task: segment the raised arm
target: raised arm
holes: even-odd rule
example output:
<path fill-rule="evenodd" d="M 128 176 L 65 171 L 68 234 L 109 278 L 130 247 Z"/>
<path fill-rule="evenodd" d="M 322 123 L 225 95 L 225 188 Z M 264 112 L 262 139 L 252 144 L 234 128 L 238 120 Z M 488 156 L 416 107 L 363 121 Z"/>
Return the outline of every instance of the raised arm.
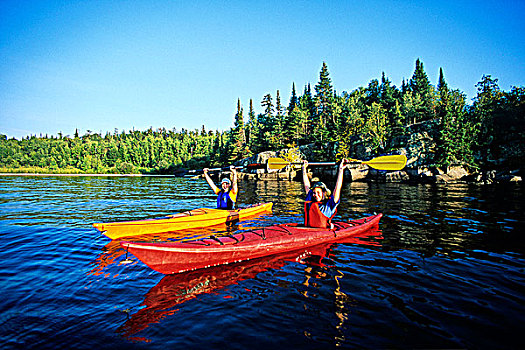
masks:
<path fill-rule="evenodd" d="M 344 170 L 346 169 L 349 163 L 348 163 L 347 159 L 342 159 L 340 165 L 339 163 L 339 168 L 337 176 L 336 184 L 333 193 L 333 198 L 335 203 L 338 203 L 340 199 L 341 190 L 343 181 Z"/>
<path fill-rule="evenodd" d="M 238 179 L 236 167 L 232 165 L 231 164 L 230 169 L 233 175 L 232 184 L 232 189 L 233 193 L 238 193 L 238 188 L 237 179 Z"/>
<path fill-rule="evenodd" d="M 203 171 L 205 178 L 207 182 L 214 192 L 214 193 L 218 193 L 219 192 L 219 188 L 215 185 L 213 181 L 208 174 L 208 168 L 204 168 Z"/>
<path fill-rule="evenodd" d="M 310 181 L 308 177 L 307 171 L 308 161 L 304 160 L 302 165 L 303 181 L 304 188 L 306 193 L 308 194 L 311 184 L 310 186 Z"/>

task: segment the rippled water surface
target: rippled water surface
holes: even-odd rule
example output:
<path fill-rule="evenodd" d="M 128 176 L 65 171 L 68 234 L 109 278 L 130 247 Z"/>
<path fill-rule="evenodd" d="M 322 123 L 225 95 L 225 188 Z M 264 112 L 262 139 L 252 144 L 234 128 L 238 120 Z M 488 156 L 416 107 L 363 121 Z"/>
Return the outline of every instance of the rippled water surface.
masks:
<path fill-rule="evenodd" d="M 164 276 L 150 269 L 131 255 L 132 264 L 123 264 L 127 252 L 90 226 L 95 222 L 118 221 L 158 217 L 199 207 L 214 207 L 214 196 L 204 180 L 157 177 L 0 177 L 0 291 L 0 340 L 3 348 L 147 349 L 188 348 L 266 349 L 270 346 L 301 349 L 348 348 L 523 348 L 522 331 L 525 318 L 525 288 L 524 191 L 522 185 L 466 185 L 345 184 L 337 219 L 351 219 L 375 212 L 385 213 L 378 229 L 337 244 L 316 247 L 315 255 L 307 258 L 289 254 L 183 274 Z M 302 188 L 300 183 L 284 182 L 240 182 L 239 204 L 273 201 L 274 213 L 229 226 L 188 231 L 187 236 L 202 236 L 302 220 Z M 170 239 L 168 234 L 136 239 Z"/>

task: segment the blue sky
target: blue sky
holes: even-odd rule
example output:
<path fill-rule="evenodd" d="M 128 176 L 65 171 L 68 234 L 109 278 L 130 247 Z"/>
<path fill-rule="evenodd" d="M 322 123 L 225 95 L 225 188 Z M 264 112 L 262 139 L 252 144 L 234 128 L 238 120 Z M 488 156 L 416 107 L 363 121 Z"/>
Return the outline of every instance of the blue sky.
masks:
<path fill-rule="evenodd" d="M 338 92 L 351 91 L 381 77 L 382 71 L 397 86 L 412 76 L 416 59 L 420 58 L 432 83 L 436 86 L 440 66 L 450 87 L 466 92 L 469 102 L 476 94 L 475 86 L 484 74 L 499 79 L 499 86 L 507 92 L 513 86 L 524 86 L 525 79 L 525 1 L 283 1 L 126 1 L 122 0 L 44 1 L 0 0 L 0 134 L 18 138 L 32 134 L 73 135 L 77 128 L 82 136 L 89 130 L 102 133 L 164 127 L 168 129 L 200 129 L 225 130 L 231 128 L 239 97 L 246 113 L 252 98 L 257 113 L 262 112 L 260 102 L 265 94 L 280 91 L 282 104 L 288 105 L 293 81 L 300 95 L 306 83 L 316 85 L 323 61 L 327 63 L 334 87 Z"/>

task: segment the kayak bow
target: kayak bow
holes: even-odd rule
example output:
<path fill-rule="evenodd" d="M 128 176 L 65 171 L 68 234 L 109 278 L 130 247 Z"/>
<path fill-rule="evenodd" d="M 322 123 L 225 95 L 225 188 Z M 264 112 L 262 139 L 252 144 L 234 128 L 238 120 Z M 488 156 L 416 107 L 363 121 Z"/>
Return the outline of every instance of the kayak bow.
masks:
<path fill-rule="evenodd" d="M 105 223 L 94 223 L 93 227 L 102 232 L 111 239 L 115 239 L 146 234 L 151 234 L 175 231 L 187 229 L 207 227 L 245 219 L 259 214 L 271 212 L 273 203 L 262 203 L 239 209 L 233 210 L 226 210 L 206 208 L 200 208 L 160 218 L 134 221 L 113 222 Z"/>
<path fill-rule="evenodd" d="M 359 234 L 377 226 L 383 214 L 378 214 L 347 222 L 334 222 L 334 229 L 304 227 L 294 223 L 282 224 L 222 237 L 215 237 L 183 242 L 133 242 L 127 241 L 119 242 L 122 246 L 152 269 L 164 274 L 171 274 L 253 259 L 331 242 Z"/>

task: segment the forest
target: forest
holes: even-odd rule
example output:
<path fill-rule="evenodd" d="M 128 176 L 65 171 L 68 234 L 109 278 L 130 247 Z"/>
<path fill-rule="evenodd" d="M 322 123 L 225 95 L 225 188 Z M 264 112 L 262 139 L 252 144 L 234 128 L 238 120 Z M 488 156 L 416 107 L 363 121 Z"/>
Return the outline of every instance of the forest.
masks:
<path fill-rule="evenodd" d="M 417 58 L 412 78 L 397 87 L 383 73 L 381 78 L 370 81 L 367 86 L 339 93 L 334 89 L 327 64 L 323 62 L 317 85 L 306 84 L 302 92 L 298 92 L 294 82 L 291 88 L 291 98 L 286 106 L 281 100 L 279 89 L 274 96 L 266 94 L 260 103 L 263 112 L 256 114 L 251 98 L 246 112 L 239 99 L 232 127 L 225 131 L 206 130 L 205 124 L 200 130 L 156 129 L 108 132 L 104 135 L 89 131 L 81 136 L 76 131 L 74 136 L 54 135 L 31 135 L 19 140 L 0 134 L 0 172 L 59 173 L 115 173 L 172 174 L 179 168 L 193 169 L 208 166 L 223 166 L 263 151 L 291 148 L 307 144 L 333 142 L 336 148 L 337 157 L 351 157 L 351 140 L 358 137 L 368 144 L 373 156 L 396 151 L 395 139 L 408 132 L 407 126 L 436 119 L 438 138 L 434 165 L 441 167 L 460 164 L 479 169 L 501 165 L 522 167 L 525 136 L 525 87 L 512 87 L 508 92 L 499 88 L 497 79 L 485 74 L 476 85 L 477 94 L 469 104 L 465 93 L 449 87 L 441 67 L 437 87 L 431 84 L 422 62 Z"/>

